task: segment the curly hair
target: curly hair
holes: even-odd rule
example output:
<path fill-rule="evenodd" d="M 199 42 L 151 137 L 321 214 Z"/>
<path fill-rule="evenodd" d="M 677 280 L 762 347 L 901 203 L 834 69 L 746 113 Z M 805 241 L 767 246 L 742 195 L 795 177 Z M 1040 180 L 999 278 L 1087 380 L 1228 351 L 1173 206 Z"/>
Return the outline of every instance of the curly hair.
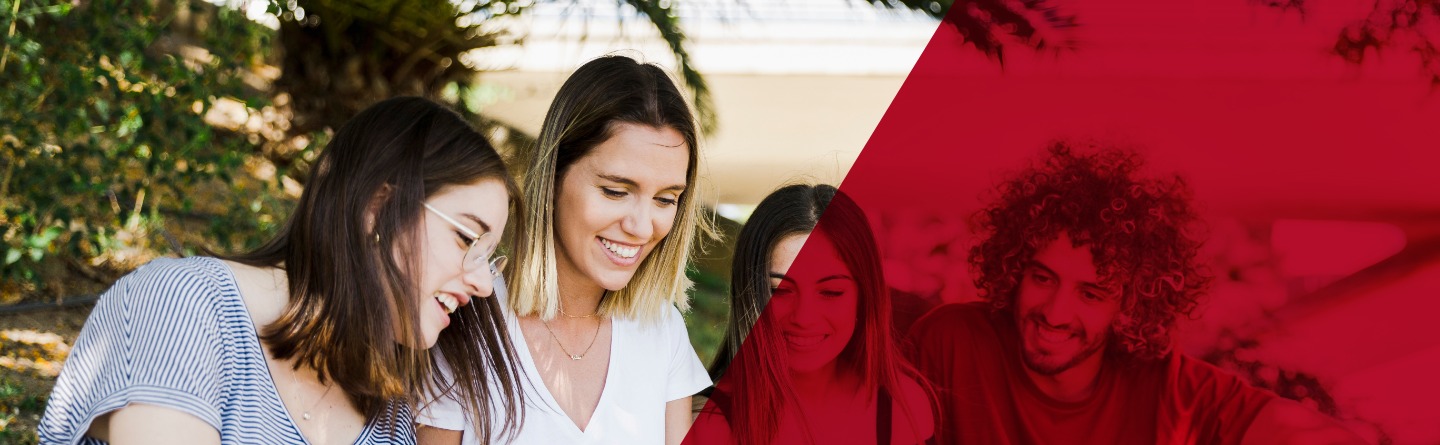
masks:
<path fill-rule="evenodd" d="M 1213 279 L 1208 268 L 1196 257 L 1203 240 L 1203 227 L 1191 203 L 1193 195 L 1181 177 L 1137 178 L 1137 173 L 1144 162 L 1137 153 L 1122 149 L 1087 146 L 1087 153 L 1075 153 L 1067 142 L 1055 142 L 1047 150 L 1049 156 L 1000 184 L 995 201 L 975 214 L 973 222 L 981 241 L 970 250 L 969 261 L 979 295 L 996 310 L 1005 310 L 1015 298 L 1024 271 L 1037 251 L 1066 232 L 1077 246 L 1088 245 L 1096 263 L 1101 286 L 1121 296 L 1121 312 L 1112 326 L 1112 342 L 1136 358 L 1158 358 L 1170 353 L 1170 330 L 1178 316 L 1190 316 Z"/>

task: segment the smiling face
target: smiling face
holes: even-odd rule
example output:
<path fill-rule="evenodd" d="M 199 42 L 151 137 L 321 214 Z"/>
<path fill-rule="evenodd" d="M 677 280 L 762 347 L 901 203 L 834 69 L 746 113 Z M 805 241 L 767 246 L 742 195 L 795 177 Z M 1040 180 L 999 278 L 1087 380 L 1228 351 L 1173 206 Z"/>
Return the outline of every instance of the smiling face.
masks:
<path fill-rule="evenodd" d="M 821 230 L 807 234 L 790 235 L 780 240 L 770 254 L 769 271 L 772 290 L 768 308 L 781 331 L 787 353 L 787 360 L 792 372 L 807 373 L 832 367 L 853 336 L 857 322 L 859 294 L 858 286 L 851 273 L 827 236 Z M 799 267 L 792 266 L 802 247 L 809 240 L 806 261 Z"/>
<path fill-rule="evenodd" d="M 627 285 L 643 261 L 670 232 L 676 218 L 679 200 L 686 188 L 690 149 L 683 136 L 673 129 L 625 123 L 615 123 L 610 137 L 568 167 L 558 181 L 554 217 L 558 248 L 557 265 L 561 292 L 598 293 L 604 290 L 619 290 Z"/>
<path fill-rule="evenodd" d="M 1015 315 L 1022 342 L 1024 362 L 1030 370 L 1040 375 L 1055 376 L 1081 364 L 1099 360 L 1108 340 L 1111 327 L 1121 308 L 1117 298 L 1100 286 L 1096 268 L 1088 245 L 1074 247 L 1068 234 L 1062 233 L 1058 238 L 1036 252 L 1029 266 L 1024 270 L 1016 299 Z"/>
<path fill-rule="evenodd" d="M 482 235 L 477 249 L 487 249 L 500 239 L 508 218 L 509 195 L 503 182 L 497 179 L 484 179 L 471 184 L 447 186 L 430 197 L 426 202 L 434 211 L 422 209 L 420 264 L 418 314 L 424 347 L 433 346 L 441 331 L 449 325 L 451 314 L 458 307 L 468 304 L 472 297 L 487 297 L 493 294 L 493 278 L 487 265 L 482 265 L 467 273 L 463 264 L 464 257 L 473 239 L 472 235 Z M 444 215 L 454 221 L 447 221 Z"/>

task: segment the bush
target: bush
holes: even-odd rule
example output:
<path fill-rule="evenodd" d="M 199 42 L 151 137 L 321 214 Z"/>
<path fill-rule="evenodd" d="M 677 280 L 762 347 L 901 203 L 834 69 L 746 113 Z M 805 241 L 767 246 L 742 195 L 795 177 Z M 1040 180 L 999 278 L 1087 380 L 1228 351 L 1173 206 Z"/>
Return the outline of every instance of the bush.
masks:
<path fill-rule="evenodd" d="M 254 244 L 275 224 L 277 182 L 275 174 L 259 180 L 240 176 L 247 168 L 256 169 L 255 110 L 268 106 L 262 78 L 256 75 L 274 32 L 248 21 L 241 12 L 204 3 L 113 0 L 81 1 L 36 0 L 5 4 L 0 32 L 6 32 L 0 78 L 6 79 L 0 98 L 0 252 L 0 279 L 7 283 L 4 293 L 40 290 L 64 283 L 45 277 L 57 265 L 102 280 L 86 269 L 125 269 L 152 252 L 174 252 L 187 242 L 225 248 Z M 227 120 L 247 124 L 225 126 Z"/>

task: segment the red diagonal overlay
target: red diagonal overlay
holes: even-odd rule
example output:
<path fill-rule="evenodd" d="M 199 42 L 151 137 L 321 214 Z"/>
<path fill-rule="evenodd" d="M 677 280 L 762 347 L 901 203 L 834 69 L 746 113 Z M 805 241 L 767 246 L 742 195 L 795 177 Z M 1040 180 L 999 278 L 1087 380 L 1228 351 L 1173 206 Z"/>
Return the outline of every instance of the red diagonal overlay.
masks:
<path fill-rule="evenodd" d="M 969 252 L 983 239 L 971 217 L 998 198 L 999 185 L 1048 156 L 1045 147 L 1062 140 L 1080 152 L 1117 147 L 1143 158 L 1137 177 L 1182 177 L 1203 228 L 1199 258 L 1214 277 L 1193 313 L 1167 331 L 1177 353 L 1242 382 L 1296 400 L 1309 412 L 1321 412 L 1369 443 L 1440 443 L 1440 385 L 1432 376 L 1440 363 L 1440 336 L 1432 321 L 1440 306 L 1440 183 L 1434 179 L 1440 162 L 1440 103 L 1416 61 L 1403 48 L 1373 54 L 1356 66 L 1331 53 L 1337 37 L 1347 25 L 1372 16 L 1373 2 L 1338 5 L 1307 4 L 1304 15 L 1243 1 L 1173 3 L 1135 0 L 1097 0 L 1058 3 L 1077 18 L 1074 50 L 1036 53 L 1007 49 L 1004 66 L 966 46 L 952 27 L 940 27 L 840 188 L 864 208 L 878 241 L 895 311 L 896 342 L 905 343 L 912 302 L 958 303 L 979 301 Z M 1234 437 L 1207 429 L 1234 414 L 1249 408 L 1193 400 L 1226 397 L 1230 392 L 1187 391 L 1156 383 L 1134 389 L 1161 393 L 1152 409 L 1128 413 L 1156 431 L 1153 442 L 1230 443 Z M 1004 443 L 1031 443 L 1039 437 L 1025 428 L 1064 422 L 1013 424 L 1036 414 L 1017 404 L 988 405 L 985 398 L 959 400 L 953 385 L 971 383 L 1006 392 L 1004 377 L 1024 370 L 1000 367 L 998 371 L 955 371 L 977 382 L 933 379 L 939 407 L 994 411 L 989 417 L 939 412 L 935 419 L 943 431 L 968 418 L 1003 432 L 985 436 Z M 813 438 L 844 431 L 850 443 L 876 443 L 877 415 L 868 394 L 859 394 L 869 413 L 805 421 Z M 686 443 L 728 435 L 723 416 L 700 416 Z M 966 337 L 958 341 L 978 370 L 997 367 L 1013 349 L 998 348 L 992 361 Z M 819 266 L 809 244 L 791 269 Z M 745 355 L 759 353 L 747 342 L 732 368 L 745 368 Z M 1096 444 L 1103 431 L 1068 442 Z M 795 416 L 775 412 L 784 432 Z M 1103 429 L 1107 419 L 1098 414 L 1086 428 Z M 1089 389 L 1120 398 L 1123 390 Z M 960 336 L 964 329 L 925 330 Z M 717 386 L 724 391 L 733 381 L 722 377 Z"/>

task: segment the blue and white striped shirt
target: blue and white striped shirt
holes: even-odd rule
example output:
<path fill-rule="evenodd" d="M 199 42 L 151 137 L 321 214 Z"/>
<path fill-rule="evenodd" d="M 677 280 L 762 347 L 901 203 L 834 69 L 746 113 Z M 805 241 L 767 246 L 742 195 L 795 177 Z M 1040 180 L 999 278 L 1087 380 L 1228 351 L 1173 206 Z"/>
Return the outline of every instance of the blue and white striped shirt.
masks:
<path fill-rule="evenodd" d="M 306 442 L 278 396 L 255 327 L 228 266 L 216 258 L 194 257 L 183 259 L 157 259 L 121 279 L 100 298 L 84 326 L 54 388 L 39 427 L 40 442 L 46 444 L 100 444 L 104 443 L 84 435 L 97 417 L 135 402 L 159 406 L 190 414 L 217 428 L 222 444 L 293 444 Z M 367 424 L 355 444 L 414 444 L 413 417 L 408 406 L 396 403 Z"/>

